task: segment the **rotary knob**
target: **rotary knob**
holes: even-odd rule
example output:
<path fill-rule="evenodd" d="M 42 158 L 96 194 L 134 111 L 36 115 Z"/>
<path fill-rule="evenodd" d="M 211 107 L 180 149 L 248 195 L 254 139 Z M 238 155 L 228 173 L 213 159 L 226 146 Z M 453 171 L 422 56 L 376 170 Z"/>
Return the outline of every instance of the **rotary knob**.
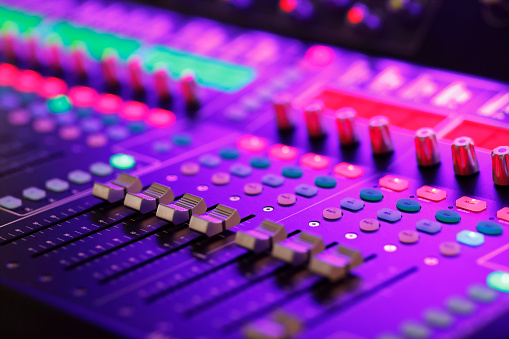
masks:
<path fill-rule="evenodd" d="M 313 139 L 317 139 L 325 136 L 325 131 L 323 123 L 323 118 L 322 114 L 324 106 L 323 102 L 319 100 L 314 100 L 306 106 L 304 110 L 305 116 L 309 137 Z"/>
<path fill-rule="evenodd" d="M 391 153 L 393 152 L 393 145 L 389 129 L 389 119 L 384 116 L 376 116 L 371 118 L 369 122 L 369 129 L 372 148 L 374 155 L 381 155 Z"/>
<path fill-rule="evenodd" d="M 439 154 L 438 144 L 435 132 L 430 128 L 422 128 L 416 131 L 414 139 L 417 161 L 419 166 L 423 167 L 427 167 L 436 165 L 440 163 L 440 152 Z"/>
<path fill-rule="evenodd" d="M 496 185 L 509 186 L 509 146 L 499 146 L 492 151 L 491 155 L 492 159 L 493 175 L 493 181 Z"/>
<path fill-rule="evenodd" d="M 462 137 L 456 138 L 451 146 L 453 162 L 454 170 L 455 174 L 461 176 L 465 176 L 474 174 L 479 172 L 479 168 L 473 140 L 469 137 Z"/>
<path fill-rule="evenodd" d="M 356 122 L 357 113 L 354 109 L 349 107 L 339 109 L 336 113 L 336 119 L 337 129 L 341 146 L 348 146 L 353 145 L 358 143 L 359 139 Z"/>
<path fill-rule="evenodd" d="M 282 131 L 288 131 L 294 128 L 293 114 L 291 105 L 292 95 L 289 93 L 281 93 L 273 96 L 273 106 L 279 130 Z"/>

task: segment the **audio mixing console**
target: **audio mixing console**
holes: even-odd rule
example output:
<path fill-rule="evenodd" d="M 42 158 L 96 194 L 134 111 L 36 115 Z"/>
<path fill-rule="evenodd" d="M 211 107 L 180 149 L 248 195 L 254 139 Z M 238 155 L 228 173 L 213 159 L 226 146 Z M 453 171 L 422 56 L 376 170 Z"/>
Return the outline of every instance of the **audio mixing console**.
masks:
<path fill-rule="evenodd" d="M 123 2 L 2 0 L 0 11 L 0 334 L 4 338 L 60 337 L 195 338 L 509 338 L 509 84 L 359 53 L 342 48 L 310 43 L 142 5 Z M 352 13 L 365 20 L 364 6 Z"/>

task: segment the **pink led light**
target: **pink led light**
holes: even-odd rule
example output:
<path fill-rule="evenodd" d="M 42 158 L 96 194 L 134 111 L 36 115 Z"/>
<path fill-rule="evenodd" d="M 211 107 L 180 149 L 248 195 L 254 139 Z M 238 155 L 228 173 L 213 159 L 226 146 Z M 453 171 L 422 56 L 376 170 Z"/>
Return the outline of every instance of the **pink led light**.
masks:
<path fill-rule="evenodd" d="M 17 79 L 19 72 L 19 71 L 15 66 L 8 64 L 0 64 L 0 86 L 12 86 L 15 82 Z"/>
<path fill-rule="evenodd" d="M 305 60 L 315 66 L 323 67 L 328 65 L 332 63 L 335 58 L 335 53 L 330 47 L 319 45 L 311 47 L 307 50 L 305 56 Z"/>
<path fill-rule="evenodd" d="M 348 11 L 347 16 L 347 18 L 349 22 L 353 24 L 357 24 L 361 22 L 363 19 L 365 14 L 361 7 L 353 7 Z"/>
<path fill-rule="evenodd" d="M 335 165 L 332 171 L 336 174 L 344 176 L 351 179 L 357 178 L 363 175 L 363 169 L 362 167 L 351 164 L 344 162 Z"/>
<path fill-rule="evenodd" d="M 316 154 L 312 153 L 307 153 L 300 158 L 300 161 L 302 165 L 315 169 L 324 169 L 330 166 L 330 159 L 326 156 Z"/>
<path fill-rule="evenodd" d="M 438 258 L 434 257 L 426 257 L 425 259 L 424 257 L 424 262 L 426 265 L 433 266 L 437 265 L 439 262 Z"/>
<path fill-rule="evenodd" d="M 111 94 L 101 94 L 98 98 L 95 105 L 95 109 L 99 112 L 105 114 L 111 114 L 118 113 L 120 110 L 123 103 L 122 99 L 119 97 L 115 95 Z"/>
<path fill-rule="evenodd" d="M 350 239 L 350 240 L 355 239 L 357 238 L 357 234 L 353 233 L 347 233 L 346 235 L 345 233 L 345 238 Z"/>
<path fill-rule="evenodd" d="M 172 182 L 177 180 L 179 178 L 175 175 L 168 175 L 166 178 L 166 180 Z"/>
<path fill-rule="evenodd" d="M 166 110 L 158 108 L 153 108 L 155 109 L 151 109 L 147 117 L 146 121 L 149 125 L 162 128 L 164 127 L 168 127 L 174 124 L 176 120 L 176 118 L 173 112 Z"/>
<path fill-rule="evenodd" d="M 259 137 L 251 135 L 246 135 L 239 137 L 237 140 L 237 144 L 238 148 L 251 152 L 259 152 L 263 151 L 267 148 L 268 144 L 266 139 Z"/>
<path fill-rule="evenodd" d="M 298 151 L 296 148 L 289 146 L 281 144 L 276 144 L 272 146 L 271 146 L 268 151 L 269 156 L 280 160 L 284 160 L 287 161 L 296 159 L 298 156 Z"/>
<path fill-rule="evenodd" d="M 42 76 L 38 73 L 34 71 L 29 70 L 25 70 L 20 72 L 16 80 L 15 87 L 18 91 L 29 93 L 33 93 L 38 91 L 42 85 L 42 83 L 44 80 Z"/>
<path fill-rule="evenodd" d="M 89 87 L 83 86 L 75 86 L 70 89 L 69 93 L 69 97 L 73 105 L 77 107 L 90 107 L 94 105 L 97 101 L 98 97 L 98 93 L 93 89 Z"/>
<path fill-rule="evenodd" d="M 138 121 L 144 119 L 147 115 L 149 110 L 146 104 L 140 102 L 134 101 L 128 101 L 126 102 L 125 102 L 120 112 L 120 116 L 128 120 L 134 121 Z"/>
<path fill-rule="evenodd" d="M 68 88 L 66 83 L 62 80 L 58 78 L 52 77 L 48 77 L 42 81 L 42 85 L 38 90 L 39 95 L 45 98 L 51 98 L 57 95 L 66 94 Z"/>
<path fill-rule="evenodd" d="M 387 252 L 395 252 L 397 249 L 398 248 L 394 245 L 389 244 L 384 246 L 384 250 Z"/>

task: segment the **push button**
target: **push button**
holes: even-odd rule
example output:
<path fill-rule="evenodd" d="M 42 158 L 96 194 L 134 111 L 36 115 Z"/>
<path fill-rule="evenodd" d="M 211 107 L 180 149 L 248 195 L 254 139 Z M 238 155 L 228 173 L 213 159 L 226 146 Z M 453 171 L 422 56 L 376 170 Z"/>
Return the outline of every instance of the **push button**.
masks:
<path fill-rule="evenodd" d="M 360 229 L 363 231 L 368 232 L 372 232 L 376 231 L 380 228 L 380 224 L 378 220 L 374 219 L 362 219 L 360 222 Z"/>
<path fill-rule="evenodd" d="M 199 159 L 199 163 L 203 166 L 210 168 L 214 168 L 220 165 L 221 161 L 220 158 L 214 155 L 210 154 L 204 154 L 206 155 L 202 155 Z"/>
<path fill-rule="evenodd" d="M 219 151 L 219 153 L 221 158 L 226 159 L 233 160 L 231 159 L 236 159 L 238 158 L 240 154 L 238 150 L 234 148 L 224 148 Z"/>
<path fill-rule="evenodd" d="M 261 184 L 257 183 L 249 183 L 244 186 L 244 193 L 248 195 L 252 195 L 252 196 L 260 194 L 263 190 L 263 186 Z"/>
<path fill-rule="evenodd" d="M 475 306 L 472 302 L 467 299 L 460 297 L 451 297 L 446 301 L 446 305 L 449 311 L 456 314 L 463 315 L 467 315 L 471 314 L 474 310 Z"/>
<path fill-rule="evenodd" d="M 411 338 L 416 338 L 422 339 L 429 338 L 431 335 L 431 331 L 425 326 L 421 324 L 414 322 L 407 322 L 402 325 L 401 330 L 401 331 L 406 337 Z"/>
<path fill-rule="evenodd" d="M 270 160 L 264 157 L 253 157 L 252 159 L 251 157 L 250 163 L 252 167 L 262 169 L 268 168 L 270 165 Z"/>
<path fill-rule="evenodd" d="M 44 199 L 46 196 L 46 192 L 43 190 L 36 187 L 30 187 L 25 189 L 24 189 L 22 193 L 24 198 L 34 201 L 38 201 Z"/>
<path fill-rule="evenodd" d="M 315 179 L 315 185 L 322 188 L 333 188 L 336 186 L 337 182 L 338 181 L 334 178 L 329 176 L 323 176 L 317 176 Z"/>
<path fill-rule="evenodd" d="M 266 139 L 259 137 L 251 135 L 245 135 L 237 139 L 237 146 L 241 149 L 251 152 L 260 152 L 264 151 L 267 147 L 268 144 Z"/>
<path fill-rule="evenodd" d="M 425 219 L 421 219 L 423 220 L 419 220 L 416 224 L 416 229 L 422 232 L 424 232 L 430 234 L 435 234 L 439 232 L 440 232 L 442 227 L 440 223 Z"/>
<path fill-rule="evenodd" d="M 475 247 L 483 244 L 485 239 L 484 238 L 483 234 L 480 233 L 467 230 L 462 230 L 464 231 L 460 231 L 457 235 L 456 238 L 458 242 L 463 244 Z"/>
<path fill-rule="evenodd" d="M 236 163 L 230 167 L 230 173 L 234 175 L 242 178 L 246 177 L 250 175 L 252 171 L 251 168 L 245 165 L 238 163 Z"/>
<path fill-rule="evenodd" d="M 298 185 L 295 189 L 296 194 L 303 196 L 307 198 L 310 198 L 314 196 L 318 193 L 318 189 L 315 187 L 305 184 L 300 184 L 302 185 Z"/>
<path fill-rule="evenodd" d="M 287 166 L 282 168 L 282 175 L 288 178 L 292 178 L 294 179 L 302 177 L 303 173 L 302 169 L 298 167 L 292 166 Z"/>
<path fill-rule="evenodd" d="M 409 184 L 408 180 L 407 180 L 397 177 L 391 175 L 387 175 L 379 179 L 379 185 L 382 187 L 393 190 L 398 192 L 406 190 L 409 186 Z"/>
<path fill-rule="evenodd" d="M 80 170 L 76 170 L 71 172 L 68 174 L 68 180 L 73 183 L 75 184 L 82 185 L 87 183 L 91 181 L 91 175 L 87 172 L 85 172 Z"/>
<path fill-rule="evenodd" d="M 480 285 L 474 285 L 469 287 L 467 291 L 468 296 L 472 299 L 476 301 L 484 303 L 488 303 L 493 302 L 496 298 L 498 293 L 494 291 L 494 290 L 484 286 Z"/>
<path fill-rule="evenodd" d="M 509 222 L 509 207 L 505 207 L 497 211 L 497 218 L 502 220 L 507 221 Z"/>
<path fill-rule="evenodd" d="M 262 177 L 262 183 L 265 185 L 276 188 L 281 186 L 284 182 L 284 178 L 280 176 L 272 174 L 268 174 Z"/>
<path fill-rule="evenodd" d="M 427 310 L 424 314 L 424 318 L 429 325 L 434 327 L 441 328 L 446 328 L 451 326 L 453 322 L 453 317 L 452 319 L 451 315 L 444 311 L 440 310 L 430 309 L 432 310 Z"/>
<path fill-rule="evenodd" d="M 455 242 L 442 242 L 439 246 L 439 250 L 442 255 L 450 257 L 456 256 L 460 254 L 461 250 L 461 248 L 459 244 Z"/>
<path fill-rule="evenodd" d="M 456 200 L 456 207 L 464 209 L 473 212 L 480 212 L 486 209 L 486 202 L 481 200 L 476 199 L 465 196 L 462 197 Z"/>
<path fill-rule="evenodd" d="M 342 216 L 342 210 L 336 207 L 329 207 L 323 210 L 323 218 L 329 220 L 337 220 L 341 218 Z"/>
<path fill-rule="evenodd" d="M 496 290 L 503 291 L 501 292 L 509 293 L 509 273 L 500 271 L 496 271 L 489 274 L 486 281 L 488 286 Z"/>
<path fill-rule="evenodd" d="M 192 143 L 192 139 L 190 135 L 184 134 L 176 134 L 172 136 L 172 141 L 175 145 L 180 146 L 184 146 L 182 147 L 188 146 Z"/>
<path fill-rule="evenodd" d="M 352 211 L 358 211 L 364 208 L 364 203 L 360 200 L 353 198 L 348 197 L 343 199 L 340 202 L 340 206 L 344 209 L 346 209 Z"/>
<path fill-rule="evenodd" d="M 113 171 L 113 168 L 109 165 L 105 163 L 100 162 L 96 162 L 91 165 L 89 169 L 91 173 L 97 176 L 101 176 L 102 177 L 110 175 Z"/>
<path fill-rule="evenodd" d="M 447 195 L 446 191 L 429 186 L 422 186 L 421 188 L 417 189 L 417 196 L 421 198 L 429 200 L 434 202 L 438 202 L 444 200 L 447 196 Z"/>
<path fill-rule="evenodd" d="M 419 233 L 413 230 L 404 230 L 400 232 L 399 231 L 398 237 L 400 242 L 406 244 L 412 244 L 417 243 L 419 239 Z"/>
<path fill-rule="evenodd" d="M 69 189 L 69 183 L 66 181 L 56 178 L 46 181 L 45 185 L 46 189 L 47 189 L 53 192 L 60 193 L 65 191 Z"/>
<path fill-rule="evenodd" d="M 226 185 L 230 182 L 231 178 L 230 174 L 223 172 L 218 172 L 213 174 L 211 180 L 213 184 L 220 186 Z"/>
<path fill-rule="evenodd" d="M 276 144 L 272 146 L 271 146 L 268 151 L 270 157 L 286 161 L 292 160 L 297 158 L 298 154 L 298 150 L 297 149 L 293 147 L 280 144 Z"/>
<path fill-rule="evenodd" d="M 478 221 L 476 228 L 478 232 L 489 235 L 498 235 L 502 234 L 503 230 L 502 226 L 499 224 L 494 222 L 488 221 L 480 221 L 479 223 Z"/>
<path fill-rule="evenodd" d="M 324 169 L 330 166 L 330 159 L 326 156 L 316 154 L 312 153 L 308 153 L 304 155 L 300 158 L 300 160 L 301 164 L 307 167 L 309 167 L 313 169 Z"/>
<path fill-rule="evenodd" d="M 22 206 L 22 201 L 19 199 L 9 195 L 1 198 L 0 199 L 0 206 L 10 210 L 13 210 L 18 208 Z"/>
<path fill-rule="evenodd" d="M 277 199 L 279 205 L 280 204 L 282 206 L 290 206 L 294 204 L 295 204 L 296 200 L 297 200 L 295 195 L 288 193 L 283 193 L 285 194 L 280 194 Z"/>
<path fill-rule="evenodd" d="M 120 153 L 119 153 L 110 157 L 110 165 L 118 169 L 125 170 L 130 169 L 134 167 L 136 163 L 134 157 L 131 156 L 126 154 Z"/>
<path fill-rule="evenodd" d="M 397 202 L 397 208 L 401 211 L 405 212 L 412 213 L 418 212 L 421 208 L 421 206 L 419 202 L 415 200 L 409 199 L 399 199 Z"/>
<path fill-rule="evenodd" d="M 377 217 L 382 220 L 389 222 L 395 222 L 401 219 L 402 217 L 401 213 L 398 211 L 386 208 L 384 208 L 377 211 Z"/>
<path fill-rule="evenodd" d="M 200 167 L 198 163 L 192 162 L 186 162 L 181 165 L 180 170 L 182 174 L 187 176 L 191 176 L 195 175 L 199 173 Z"/>
<path fill-rule="evenodd" d="M 437 210 L 435 214 L 436 219 L 441 222 L 446 223 L 458 223 L 461 219 L 461 217 L 459 213 L 455 211 L 449 210 Z"/>
<path fill-rule="evenodd" d="M 360 189 L 360 196 L 362 200 L 370 202 L 378 202 L 382 200 L 384 196 L 383 197 L 383 193 L 379 190 L 371 188 Z"/>
<path fill-rule="evenodd" d="M 333 170 L 335 174 L 344 176 L 348 178 L 353 179 L 357 178 L 363 175 L 363 169 L 362 167 L 351 164 L 344 162 L 335 165 L 333 169 Z"/>

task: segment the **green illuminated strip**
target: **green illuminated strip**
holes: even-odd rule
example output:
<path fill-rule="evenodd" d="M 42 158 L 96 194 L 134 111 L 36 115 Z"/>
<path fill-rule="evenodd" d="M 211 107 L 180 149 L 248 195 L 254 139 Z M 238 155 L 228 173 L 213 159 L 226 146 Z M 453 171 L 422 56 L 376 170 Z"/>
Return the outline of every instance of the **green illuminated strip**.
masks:
<path fill-rule="evenodd" d="M 194 71 L 198 82 L 201 86 L 216 88 L 228 92 L 233 92 L 238 90 L 250 83 L 255 77 L 255 71 L 251 68 L 191 54 L 160 46 L 152 49 L 147 53 L 144 61 L 146 66 L 149 71 L 153 71 L 156 67 L 165 67 L 174 78 L 179 78 L 183 71 L 189 69 Z"/>
<path fill-rule="evenodd" d="M 26 13 L 12 9 L 6 7 L 0 6 L 0 27 L 3 27 L 6 22 L 10 22 L 16 25 L 19 32 L 23 33 L 39 25 L 42 21 L 42 17 L 35 15 Z"/>

